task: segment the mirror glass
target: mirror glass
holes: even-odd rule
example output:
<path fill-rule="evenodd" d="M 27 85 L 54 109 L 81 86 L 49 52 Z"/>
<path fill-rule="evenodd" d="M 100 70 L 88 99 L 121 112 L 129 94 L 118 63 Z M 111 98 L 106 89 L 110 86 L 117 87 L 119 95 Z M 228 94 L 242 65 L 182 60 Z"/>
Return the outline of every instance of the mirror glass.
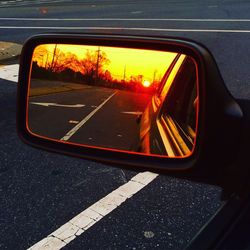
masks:
<path fill-rule="evenodd" d="M 60 44 L 44 44 L 36 47 L 33 53 L 28 98 L 28 128 L 31 133 L 43 137 L 64 142 L 111 149 L 150 155 L 158 155 L 168 157 L 185 157 L 190 155 L 194 149 L 196 136 L 198 116 L 198 77 L 196 64 L 192 57 L 182 54 L 163 51 L 114 47 Z"/>

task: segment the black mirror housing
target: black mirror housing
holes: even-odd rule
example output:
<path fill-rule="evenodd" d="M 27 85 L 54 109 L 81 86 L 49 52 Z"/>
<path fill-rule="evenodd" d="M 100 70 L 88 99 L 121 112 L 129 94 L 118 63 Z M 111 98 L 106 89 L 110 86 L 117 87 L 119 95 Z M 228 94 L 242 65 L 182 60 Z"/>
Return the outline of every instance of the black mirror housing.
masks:
<path fill-rule="evenodd" d="M 203 173 L 220 168 L 230 162 L 237 153 L 237 142 L 239 141 L 243 115 L 240 107 L 231 95 L 226 88 L 218 68 L 214 59 L 209 50 L 202 45 L 190 40 L 177 38 L 159 37 L 137 36 L 106 34 L 45 34 L 32 37 L 24 44 L 20 60 L 19 78 L 17 98 L 17 130 L 20 137 L 27 144 L 50 151 L 107 163 L 126 166 L 130 169 L 147 170 L 156 172 L 173 173 L 185 173 L 196 170 Z M 36 46 L 43 44 L 58 44 L 56 43 L 86 45 L 109 46 L 142 49 L 147 49 L 180 53 L 190 56 L 195 60 L 197 66 L 198 74 L 199 112 L 196 145 L 192 154 L 185 158 L 166 158 L 158 156 L 148 156 L 137 154 L 77 145 L 44 138 L 36 136 L 28 131 L 27 120 L 27 105 L 31 67 L 32 55 Z"/>

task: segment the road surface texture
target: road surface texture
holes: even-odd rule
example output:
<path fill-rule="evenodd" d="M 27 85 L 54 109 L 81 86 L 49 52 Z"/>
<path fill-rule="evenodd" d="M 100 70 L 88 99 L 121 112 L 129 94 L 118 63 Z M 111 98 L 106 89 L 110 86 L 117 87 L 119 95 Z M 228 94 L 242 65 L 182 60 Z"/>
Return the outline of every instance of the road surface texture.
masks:
<path fill-rule="evenodd" d="M 140 93 L 136 93 L 116 89 L 100 87 L 96 87 L 89 85 L 79 85 L 80 90 L 73 90 L 52 94 L 34 96 L 29 98 L 29 128 L 33 133 L 55 139 L 64 140 L 66 136 L 68 141 L 83 144 L 113 148 L 121 150 L 129 150 L 136 151 L 139 147 L 139 125 L 137 121 L 138 114 L 142 114 L 150 100 L 151 95 Z M 70 138 L 66 135 L 72 130 L 72 136 L 70 133 Z"/>
<path fill-rule="evenodd" d="M 157 0 L 153 1 L 100 0 L 86 1 L 20 1 L 0 1 L 0 40 L 23 44 L 28 37 L 37 33 L 58 32 L 116 32 L 127 34 L 165 35 L 190 38 L 202 43 L 213 53 L 229 91 L 237 98 L 250 98 L 250 76 L 249 72 L 250 36 L 249 1 L 211 1 L 207 2 L 198 0 L 186 1 Z M 82 212 L 123 185 L 131 184 L 131 178 L 138 176 L 138 172 L 125 170 L 90 161 L 63 156 L 33 148 L 22 143 L 16 133 L 15 111 L 16 107 L 16 76 L 11 80 L 4 79 L 0 66 L 0 199 L 0 249 L 26 249 L 42 240 Z M 220 187 L 160 175 L 151 182 L 101 219 L 96 220 L 85 230 L 65 241 L 57 240 L 67 249 L 183 249 L 206 223 L 226 201 L 222 201 L 222 191 Z M 19 61 L 2 62 L 0 63 L 13 65 Z"/>

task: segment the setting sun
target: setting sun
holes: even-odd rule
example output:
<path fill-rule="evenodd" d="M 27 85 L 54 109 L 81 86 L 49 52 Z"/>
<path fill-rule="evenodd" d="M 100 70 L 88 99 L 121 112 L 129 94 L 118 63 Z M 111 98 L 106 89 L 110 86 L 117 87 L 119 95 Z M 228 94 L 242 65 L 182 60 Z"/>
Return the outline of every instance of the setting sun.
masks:
<path fill-rule="evenodd" d="M 142 84 L 145 88 L 146 86 L 146 88 L 151 86 L 151 82 L 147 80 L 144 80 Z"/>

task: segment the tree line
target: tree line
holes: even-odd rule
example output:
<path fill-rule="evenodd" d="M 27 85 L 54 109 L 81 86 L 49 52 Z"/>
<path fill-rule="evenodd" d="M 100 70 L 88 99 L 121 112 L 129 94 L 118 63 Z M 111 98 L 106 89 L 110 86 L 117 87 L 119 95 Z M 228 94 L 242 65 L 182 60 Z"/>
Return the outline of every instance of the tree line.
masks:
<path fill-rule="evenodd" d="M 76 83 L 100 86 L 144 92 L 151 92 L 155 91 L 158 82 L 154 84 L 146 90 L 142 86 L 143 75 L 130 76 L 129 80 L 124 79 L 120 80 L 114 78 L 109 70 L 104 68 L 110 64 L 110 61 L 106 53 L 99 48 L 95 51 L 87 49 L 83 58 L 79 59 L 74 53 L 68 52 L 66 53 L 60 50 L 56 44 L 54 50 L 50 53 L 45 46 L 41 45 L 35 51 L 33 55 L 32 75 L 30 76 L 33 78 L 74 82 Z"/>

